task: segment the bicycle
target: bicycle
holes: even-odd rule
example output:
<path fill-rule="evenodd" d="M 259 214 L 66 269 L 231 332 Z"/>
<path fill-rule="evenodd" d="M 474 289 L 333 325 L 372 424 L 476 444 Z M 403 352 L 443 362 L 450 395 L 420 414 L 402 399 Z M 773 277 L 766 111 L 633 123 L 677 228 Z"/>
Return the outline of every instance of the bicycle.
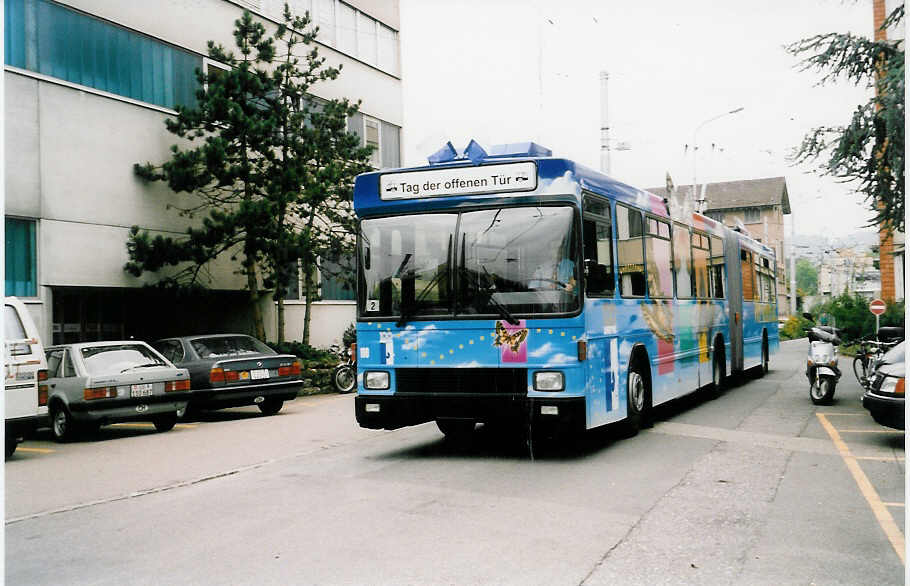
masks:
<path fill-rule="evenodd" d="M 870 376 L 876 369 L 880 360 L 888 350 L 900 342 L 900 340 L 881 341 L 874 339 L 864 339 L 860 341 L 860 348 L 853 360 L 853 370 L 856 378 L 860 385 L 865 389 L 869 388 L 870 380 Z"/>

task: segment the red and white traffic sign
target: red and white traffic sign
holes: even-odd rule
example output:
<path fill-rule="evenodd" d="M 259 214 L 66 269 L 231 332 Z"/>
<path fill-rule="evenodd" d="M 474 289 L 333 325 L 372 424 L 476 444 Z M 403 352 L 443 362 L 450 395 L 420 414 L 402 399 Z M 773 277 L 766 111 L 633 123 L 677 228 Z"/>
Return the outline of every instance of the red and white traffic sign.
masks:
<path fill-rule="evenodd" d="M 880 299 L 876 299 L 870 302 L 869 307 L 870 312 L 877 316 L 883 314 L 886 309 L 886 305 L 884 301 Z"/>

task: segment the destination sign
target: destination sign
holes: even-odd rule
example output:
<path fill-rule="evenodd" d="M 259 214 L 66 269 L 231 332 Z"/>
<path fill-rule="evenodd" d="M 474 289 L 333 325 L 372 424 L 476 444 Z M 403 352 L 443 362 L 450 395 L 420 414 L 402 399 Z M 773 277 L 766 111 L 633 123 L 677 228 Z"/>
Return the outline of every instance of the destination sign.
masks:
<path fill-rule="evenodd" d="M 537 188 L 537 172 L 535 162 L 523 162 L 469 167 L 449 168 L 386 174 L 380 176 L 380 197 L 384 200 L 410 199 L 462 195 L 532 191 Z"/>

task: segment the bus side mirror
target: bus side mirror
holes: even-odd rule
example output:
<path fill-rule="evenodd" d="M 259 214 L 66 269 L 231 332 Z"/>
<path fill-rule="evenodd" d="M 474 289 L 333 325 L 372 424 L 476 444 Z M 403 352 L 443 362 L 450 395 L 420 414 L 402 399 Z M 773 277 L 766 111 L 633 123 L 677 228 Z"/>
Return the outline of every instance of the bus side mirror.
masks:
<path fill-rule="evenodd" d="M 366 247 L 364 250 L 364 257 L 363 264 L 365 269 L 369 271 L 371 263 L 370 260 L 370 247 Z"/>
<path fill-rule="evenodd" d="M 803 313 L 802 316 L 806 319 L 810 321 L 814 321 L 811 313 Z"/>

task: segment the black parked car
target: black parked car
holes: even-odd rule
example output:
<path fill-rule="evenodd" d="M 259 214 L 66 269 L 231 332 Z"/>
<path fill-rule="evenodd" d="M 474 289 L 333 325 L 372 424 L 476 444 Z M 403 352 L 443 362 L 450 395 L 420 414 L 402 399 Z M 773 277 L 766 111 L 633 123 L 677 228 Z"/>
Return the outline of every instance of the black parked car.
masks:
<path fill-rule="evenodd" d="M 905 342 L 901 342 L 886 353 L 875 372 L 869 378 L 871 383 L 863 396 L 863 405 L 871 414 L 875 421 L 883 425 L 897 429 L 905 429 L 904 405 L 905 401 Z"/>
<path fill-rule="evenodd" d="M 193 393 L 188 406 L 190 410 L 223 408 L 256 404 L 265 415 L 276 414 L 282 407 L 284 402 L 295 398 L 302 386 L 300 361 L 295 356 L 279 354 L 255 338 L 240 334 L 219 334 L 190 336 L 158 340 L 151 345 L 177 366 L 188 370 L 191 377 Z"/>

